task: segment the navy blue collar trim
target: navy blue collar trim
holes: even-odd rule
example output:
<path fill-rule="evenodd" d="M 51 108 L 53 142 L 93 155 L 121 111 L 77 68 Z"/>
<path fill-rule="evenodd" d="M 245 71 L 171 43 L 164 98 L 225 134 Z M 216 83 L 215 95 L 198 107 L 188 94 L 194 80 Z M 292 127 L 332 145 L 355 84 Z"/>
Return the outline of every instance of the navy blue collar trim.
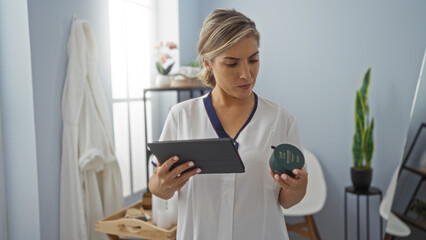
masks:
<path fill-rule="evenodd" d="M 247 120 L 238 132 L 234 138 L 232 138 L 227 134 L 222 125 L 216 113 L 212 104 L 211 97 L 211 92 L 203 99 L 205 108 L 212 125 L 216 132 L 219 138 L 228 138 L 232 139 L 238 150 L 238 142 L 236 141 L 238 137 L 244 128 L 246 127 L 253 117 L 256 111 L 258 103 L 258 99 L 257 95 L 253 92 L 253 93 L 255 97 L 255 104 L 251 113 L 248 119 Z"/>

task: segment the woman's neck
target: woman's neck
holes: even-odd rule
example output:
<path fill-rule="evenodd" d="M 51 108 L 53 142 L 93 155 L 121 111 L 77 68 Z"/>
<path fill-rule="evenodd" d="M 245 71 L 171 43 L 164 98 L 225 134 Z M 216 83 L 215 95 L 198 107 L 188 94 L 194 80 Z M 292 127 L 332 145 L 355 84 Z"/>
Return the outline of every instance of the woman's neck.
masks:
<path fill-rule="evenodd" d="M 219 87 L 216 86 L 212 91 L 211 98 L 211 99 L 213 106 L 222 107 L 243 107 L 252 106 L 254 103 L 254 95 L 252 91 L 249 96 L 246 98 L 238 98 L 228 94 Z"/>

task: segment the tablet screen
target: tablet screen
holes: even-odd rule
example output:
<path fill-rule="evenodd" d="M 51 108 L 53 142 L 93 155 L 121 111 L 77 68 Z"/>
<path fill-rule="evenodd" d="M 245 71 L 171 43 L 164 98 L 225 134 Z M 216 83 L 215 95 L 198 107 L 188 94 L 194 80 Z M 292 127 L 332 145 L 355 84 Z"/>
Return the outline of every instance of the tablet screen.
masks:
<path fill-rule="evenodd" d="M 196 168 L 201 168 L 201 174 L 210 173 L 242 173 L 246 171 L 243 163 L 231 138 L 216 138 L 214 139 L 181 140 L 171 141 L 160 141 L 149 143 L 147 144 L 150 150 L 156 157 L 161 164 L 163 163 L 171 157 L 177 155 L 180 159 L 169 169 L 171 170 L 176 166 L 188 161 L 194 161 L 194 166 L 186 171 Z"/>

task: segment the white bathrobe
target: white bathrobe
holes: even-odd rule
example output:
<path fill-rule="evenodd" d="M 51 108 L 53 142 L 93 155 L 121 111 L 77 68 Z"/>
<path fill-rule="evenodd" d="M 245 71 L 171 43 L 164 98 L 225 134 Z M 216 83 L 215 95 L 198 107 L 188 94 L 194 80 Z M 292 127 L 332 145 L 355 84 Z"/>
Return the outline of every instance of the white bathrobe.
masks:
<path fill-rule="evenodd" d="M 95 232 L 95 225 L 96 221 L 118 210 L 123 207 L 122 184 L 119 166 L 114 151 L 112 140 L 112 128 L 109 111 L 97 70 L 98 55 L 94 35 L 88 22 L 79 20 L 74 16 L 67 48 L 68 56 L 68 65 L 62 101 L 63 130 L 60 199 L 60 239 L 86 240 L 105 239 L 107 235 Z"/>

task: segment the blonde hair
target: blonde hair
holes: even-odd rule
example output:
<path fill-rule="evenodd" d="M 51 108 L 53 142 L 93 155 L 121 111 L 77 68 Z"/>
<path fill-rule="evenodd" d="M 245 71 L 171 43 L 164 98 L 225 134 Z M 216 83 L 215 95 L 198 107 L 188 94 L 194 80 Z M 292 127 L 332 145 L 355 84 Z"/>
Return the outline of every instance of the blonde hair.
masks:
<path fill-rule="evenodd" d="M 234 9 L 218 9 L 213 11 L 206 17 L 201 30 L 197 47 L 199 55 L 199 60 L 205 59 L 211 61 L 216 57 L 228 49 L 241 40 L 249 36 L 255 36 L 259 45 L 260 35 L 256 28 L 255 23 L 247 17 Z M 207 86 L 215 87 L 216 84 L 213 73 L 206 68 L 203 69 L 198 76 Z"/>

